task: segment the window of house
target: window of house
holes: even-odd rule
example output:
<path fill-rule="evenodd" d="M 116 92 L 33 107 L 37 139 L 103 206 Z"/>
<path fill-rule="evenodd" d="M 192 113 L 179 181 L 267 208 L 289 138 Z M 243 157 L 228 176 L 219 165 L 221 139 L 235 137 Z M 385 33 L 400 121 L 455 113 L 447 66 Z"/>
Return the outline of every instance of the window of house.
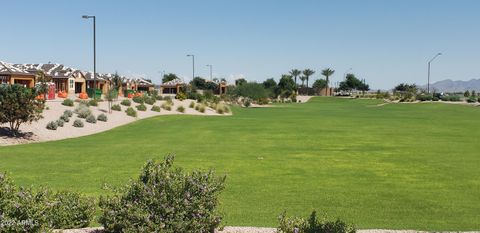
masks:
<path fill-rule="evenodd" d="M 74 80 L 69 80 L 69 88 L 72 89 L 74 88 Z"/>
<path fill-rule="evenodd" d="M 8 76 L 0 76 L 0 84 L 7 84 L 8 82 Z"/>

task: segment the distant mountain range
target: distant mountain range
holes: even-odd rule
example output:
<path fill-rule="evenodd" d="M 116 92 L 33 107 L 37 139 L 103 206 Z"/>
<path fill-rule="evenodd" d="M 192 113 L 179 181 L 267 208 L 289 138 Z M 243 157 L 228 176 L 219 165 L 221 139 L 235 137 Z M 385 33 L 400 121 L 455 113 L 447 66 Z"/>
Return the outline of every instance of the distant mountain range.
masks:
<path fill-rule="evenodd" d="M 477 92 L 480 92 L 480 79 L 474 79 L 467 81 L 463 81 L 459 80 L 455 81 L 448 79 L 436 82 L 430 85 L 430 89 L 439 92 L 463 92 L 467 90 L 471 91 L 474 90 Z M 427 88 L 427 85 L 425 85 L 420 88 Z"/>

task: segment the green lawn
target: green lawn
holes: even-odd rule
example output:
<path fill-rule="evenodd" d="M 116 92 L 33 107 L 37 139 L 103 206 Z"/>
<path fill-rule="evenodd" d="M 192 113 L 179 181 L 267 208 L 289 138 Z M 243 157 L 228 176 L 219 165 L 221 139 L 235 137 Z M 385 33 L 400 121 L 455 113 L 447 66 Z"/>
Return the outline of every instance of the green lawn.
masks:
<path fill-rule="evenodd" d="M 313 209 L 324 211 L 333 217 L 337 216 L 355 224 L 359 228 L 417 229 L 422 230 L 480 230 L 480 107 L 439 104 L 395 104 L 376 106 L 380 101 L 325 98 L 315 98 L 304 104 L 279 105 L 271 108 L 242 109 L 234 108 L 234 115 L 230 117 L 164 116 L 143 120 L 96 135 L 60 141 L 16 146 L 0 147 L 0 170 L 8 171 L 19 184 L 77 190 L 92 195 L 101 195 L 103 183 L 118 185 L 137 175 L 143 163 L 149 158 L 162 159 L 167 153 L 176 153 L 177 165 L 188 168 L 215 168 L 219 174 L 227 174 L 227 187 L 222 196 L 222 209 L 225 213 L 227 225 L 276 226 L 278 215 L 285 209 L 289 214 L 306 215 Z"/>

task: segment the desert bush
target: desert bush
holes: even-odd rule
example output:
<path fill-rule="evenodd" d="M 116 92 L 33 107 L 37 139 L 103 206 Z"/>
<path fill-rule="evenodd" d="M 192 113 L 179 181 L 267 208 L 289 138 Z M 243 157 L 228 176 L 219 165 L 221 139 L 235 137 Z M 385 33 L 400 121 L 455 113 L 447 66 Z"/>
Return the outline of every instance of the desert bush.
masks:
<path fill-rule="evenodd" d="M 126 106 L 131 106 L 131 101 L 127 99 L 123 99 L 125 100 L 122 100 L 120 104 Z"/>
<path fill-rule="evenodd" d="M 86 105 L 80 104 L 75 110 L 75 112 L 79 118 L 85 118 L 92 114 L 92 113 L 88 106 Z"/>
<path fill-rule="evenodd" d="M 355 227 L 352 226 L 339 219 L 333 221 L 325 219 L 321 220 L 317 218 L 315 210 L 313 211 L 308 219 L 304 219 L 299 217 L 287 217 L 285 212 L 279 216 L 279 225 L 277 228 L 277 233 L 355 233 L 356 231 Z"/>
<path fill-rule="evenodd" d="M 195 103 L 193 100 L 191 103 L 190 101 L 189 108 L 194 108 L 195 107 Z"/>
<path fill-rule="evenodd" d="M 0 224 L 0 232 L 49 232 L 53 229 L 61 229 L 80 228 L 88 226 L 94 217 L 95 209 L 95 204 L 92 199 L 86 198 L 77 193 L 62 191 L 64 192 L 54 192 L 48 189 L 43 188 L 36 191 L 30 188 L 17 188 L 11 180 L 4 174 L 0 173 L 0 210 L 2 223 L 12 223 L 10 224 Z"/>
<path fill-rule="evenodd" d="M 126 111 L 125 111 L 128 116 L 137 117 L 137 111 L 131 107 L 128 107 Z"/>
<path fill-rule="evenodd" d="M 107 115 L 106 115 L 102 113 L 103 114 L 98 115 L 97 119 L 98 121 L 107 122 L 108 120 L 108 119 Z"/>
<path fill-rule="evenodd" d="M 161 108 L 162 108 L 168 111 L 171 111 L 172 107 L 169 103 L 165 102 L 163 104 L 162 102 Z"/>
<path fill-rule="evenodd" d="M 247 99 L 244 99 L 243 103 L 246 108 L 247 106 L 247 108 L 251 106 L 251 102 L 250 99 L 246 98 Z"/>
<path fill-rule="evenodd" d="M 447 101 L 456 102 L 461 101 L 461 97 L 457 95 L 443 95 L 445 96 L 441 96 L 441 100 L 443 101 Z"/>
<path fill-rule="evenodd" d="M 469 96 L 471 97 L 467 98 L 467 102 L 470 103 L 476 103 L 477 102 L 477 98 L 474 96 Z"/>
<path fill-rule="evenodd" d="M 153 107 L 152 105 L 151 111 L 160 112 L 161 110 L 161 108 L 159 106 L 155 105 Z"/>
<path fill-rule="evenodd" d="M 93 99 L 88 102 L 88 106 L 98 106 L 98 101 L 94 99 Z"/>
<path fill-rule="evenodd" d="M 64 127 L 65 120 L 64 122 L 62 119 L 58 119 L 56 122 L 59 128 L 60 127 Z"/>
<path fill-rule="evenodd" d="M 433 95 L 427 94 L 421 94 L 416 96 L 416 100 L 423 101 L 432 101 L 433 99 Z"/>
<path fill-rule="evenodd" d="M 63 113 L 63 115 L 66 115 L 68 117 L 72 117 L 73 116 L 73 112 L 70 110 L 65 110 Z"/>
<path fill-rule="evenodd" d="M 88 115 L 90 116 L 86 117 L 86 122 L 90 123 L 95 124 L 97 121 L 96 117 L 93 115 Z"/>
<path fill-rule="evenodd" d="M 52 121 L 50 122 L 46 125 L 46 127 L 47 129 L 52 130 L 57 130 L 57 128 L 58 126 L 56 121 Z"/>
<path fill-rule="evenodd" d="M 142 96 L 134 96 L 132 99 L 132 101 L 136 103 L 143 104 L 145 102 L 145 98 Z"/>
<path fill-rule="evenodd" d="M 187 97 L 185 93 L 181 92 L 180 92 L 176 94 L 175 98 L 181 101 L 182 101 L 186 99 L 187 99 Z"/>
<path fill-rule="evenodd" d="M 112 105 L 111 110 L 117 111 L 121 111 L 121 106 L 117 104 L 113 104 L 115 105 Z"/>
<path fill-rule="evenodd" d="M 62 103 L 62 105 L 67 106 L 73 107 L 74 105 L 74 101 L 68 98 L 66 99 L 64 99 Z"/>
<path fill-rule="evenodd" d="M 157 99 L 155 100 L 163 100 L 164 99 L 163 96 L 159 95 L 158 94 L 155 98 Z"/>
<path fill-rule="evenodd" d="M 202 104 L 201 103 L 198 109 L 199 112 L 204 113 L 205 113 L 206 107 L 206 105 Z"/>
<path fill-rule="evenodd" d="M 84 127 L 84 123 L 79 119 L 77 119 L 73 122 L 73 126 L 79 128 L 80 128 Z"/>
<path fill-rule="evenodd" d="M 178 106 L 176 110 L 177 110 L 177 112 L 185 113 L 183 112 L 185 112 L 185 108 L 182 106 Z"/>
<path fill-rule="evenodd" d="M 147 104 L 152 105 L 154 105 L 156 101 L 156 99 L 152 97 L 150 98 L 145 98 L 145 101 L 143 101 Z"/>
<path fill-rule="evenodd" d="M 69 122 L 70 121 L 70 117 L 69 119 L 68 115 L 65 114 L 61 116 L 60 117 L 59 119 L 65 122 Z"/>
<path fill-rule="evenodd" d="M 211 232 L 221 224 L 222 217 L 216 212 L 219 201 L 219 194 L 224 188 L 225 177 L 218 177 L 211 171 L 206 172 L 196 171 L 188 173 L 179 168 L 173 167 L 173 156 L 168 156 L 164 161 L 159 163 L 148 161 L 143 168 L 140 176 L 121 189 L 115 191 L 113 196 L 101 196 L 99 204 L 101 211 L 99 221 L 104 227 L 106 232 L 193 232 L 206 233 Z"/>
<path fill-rule="evenodd" d="M 136 107 L 138 111 L 146 111 L 147 109 L 147 107 L 143 104 L 139 104 L 141 105 L 137 105 Z"/>

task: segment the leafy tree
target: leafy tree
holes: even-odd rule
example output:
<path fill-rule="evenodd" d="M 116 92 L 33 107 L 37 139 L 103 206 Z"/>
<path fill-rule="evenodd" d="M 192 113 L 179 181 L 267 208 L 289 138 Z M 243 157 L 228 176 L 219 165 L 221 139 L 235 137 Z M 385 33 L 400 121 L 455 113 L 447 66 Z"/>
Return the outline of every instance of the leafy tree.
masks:
<path fill-rule="evenodd" d="M 288 75 L 282 75 L 282 77 L 279 82 L 278 85 L 279 92 L 282 97 L 285 98 L 290 98 L 295 92 L 296 86 L 292 76 Z"/>
<path fill-rule="evenodd" d="M 268 98 L 268 93 L 267 91 L 262 84 L 260 84 L 253 82 L 249 82 L 243 84 L 236 87 L 232 92 L 234 95 L 242 97 L 251 99 L 255 101 Z"/>
<path fill-rule="evenodd" d="M 472 90 L 471 95 L 472 97 L 476 97 L 476 93 L 475 90 Z"/>
<path fill-rule="evenodd" d="M 333 75 L 335 71 L 336 70 L 333 70 L 329 68 L 322 70 L 322 75 L 325 76 L 326 80 L 324 81 L 326 81 L 326 85 L 325 88 L 328 88 L 329 86 L 329 77 Z"/>
<path fill-rule="evenodd" d="M 204 88 L 206 90 L 210 90 L 214 91 L 218 89 L 218 84 L 215 82 L 206 82 Z"/>
<path fill-rule="evenodd" d="M 123 83 L 122 79 L 118 74 L 116 71 L 111 80 L 112 89 L 114 89 L 118 91 L 122 85 Z"/>
<path fill-rule="evenodd" d="M 313 85 L 313 88 L 318 89 L 322 89 L 328 87 L 327 81 L 324 79 L 319 79 L 315 81 Z"/>
<path fill-rule="evenodd" d="M 240 86 L 247 83 L 247 80 L 243 78 L 242 78 L 235 80 L 235 84 L 236 86 Z"/>
<path fill-rule="evenodd" d="M 464 97 L 468 97 L 466 98 L 470 97 L 470 92 L 468 90 L 464 92 Z"/>
<path fill-rule="evenodd" d="M 307 86 L 306 84 L 307 89 L 310 86 L 308 85 L 310 76 L 311 76 L 316 72 L 310 69 L 306 69 L 303 71 L 303 75 L 305 76 Z"/>
<path fill-rule="evenodd" d="M 394 87 L 394 92 L 415 92 L 415 94 L 418 90 L 418 87 L 414 84 L 413 84 L 402 83 Z"/>
<path fill-rule="evenodd" d="M 24 123 L 30 123 L 34 121 L 37 121 L 42 118 L 41 114 L 44 107 L 44 100 L 40 100 L 35 97 L 38 96 L 39 92 L 38 90 L 27 88 L 20 85 L 0 85 L 0 124 L 9 123 L 11 133 L 15 136 L 17 135 L 20 125 Z"/>
<path fill-rule="evenodd" d="M 366 88 L 361 85 L 363 85 L 362 81 L 361 81 L 353 74 L 347 74 L 345 80 L 341 82 L 339 86 L 339 90 L 345 91 L 358 90 L 363 87 L 364 88 Z"/>
<path fill-rule="evenodd" d="M 292 77 L 294 77 L 295 85 L 296 87 L 297 85 L 297 77 L 301 75 L 302 73 L 303 72 L 297 69 L 293 69 L 289 72 Z"/>
<path fill-rule="evenodd" d="M 199 77 L 195 77 L 191 82 L 191 84 L 194 88 L 202 90 L 205 90 L 206 88 L 206 80 L 203 78 Z"/>
<path fill-rule="evenodd" d="M 272 78 L 265 80 L 263 83 L 264 88 L 268 90 L 271 98 L 276 98 L 279 94 L 279 90 L 278 86 L 276 82 L 273 78 Z"/>
<path fill-rule="evenodd" d="M 305 76 L 301 76 L 299 77 L 302 82 L 302 86 L 301 84 L 302 87 L 306 86 L 304 85 L 306 78 Z"/>
<path fill-rule="evenodd" d="M 176 74 L 170 73 L 169 74 L 165 74 L 162 79 L 162 83 L 165 83 L 179 78 L 178 77 Z"/>
<path fill-rule="evenodd" d="M 37 87 L 37 94 L 40 95 L 44 95 L 44 98 L 47 99 L 48 86 L 47 83 L 52 81 L 51 78 L 46 76 L 44 72 L 40 70 L 40 71 L 37 72 L 36 75 L 35 79 L 38 84 L 39 82 L 39 85 Z"/>

